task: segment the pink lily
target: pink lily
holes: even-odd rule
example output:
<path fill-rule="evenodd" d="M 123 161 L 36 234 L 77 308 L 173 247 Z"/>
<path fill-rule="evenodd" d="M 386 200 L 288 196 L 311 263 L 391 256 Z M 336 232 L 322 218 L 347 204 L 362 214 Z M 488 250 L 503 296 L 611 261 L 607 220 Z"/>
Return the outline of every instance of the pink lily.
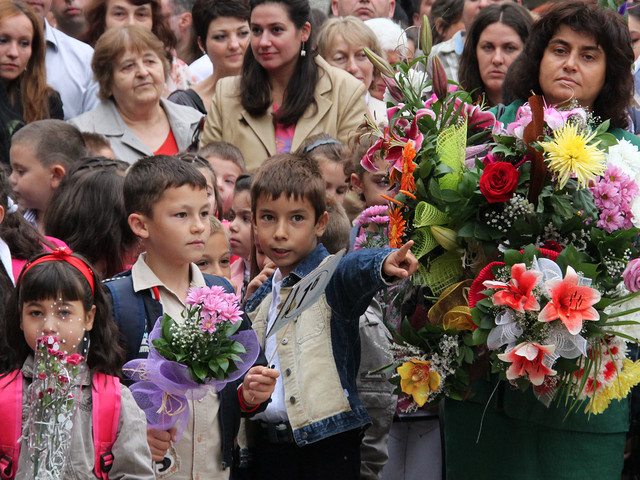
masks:
<path fill-rule="evenodd" d="M 555 375 L 557 372 L 543 364 L 544 355 L 550 355 L 554 353 L 555 349 L 555 345 L 542 345 L 532 342 L 525 342 L 518 345 L 510 351 L 502 354 L 497 355 L 499 359 L 513 364 L 506 371 L 507 380 L 513 380 L 528 375 L 529 379 L 533 385 L 538 386 L 545 382 L 545 377 Z"/>
<path fill-rule="evenodd" d="M 586 286 L 578 286 L 578 275 L 572 267 L 568 265 L 565 277 L 561 280 L 548 280 L 545 284 L 546 289 L 551 293 L 551 299 L 539 313 L 538 320 L 542 322 L 549 322 L 559 318 L 573 336 L 578 334 L 582 328 L 582 322 L 588 320 L 595 321 L 599 319 L 599 312 L 592 306 L 600 301 L 601 295 L 597 290 Z"/>
<path fill-rule="evenodd" d="M 423 143 L 424 137 L 419 128 L 417 123 L 419 119 L 427 115 L 435 120 L 435 112 L 425 108 L 415 112 L 414 117 L 410 123 L 406 118 L 397 118 L 393 125 L 384 130 L 383 136 L 379 138 L 368 150 L 361 162 L 362 166 L 367 170 L 371 172 L 377 172 L 374 156 L 376 151 L 383 150 L 385 153 L 384 159 L 393 165 L 397 170 L 402 171 L 402 156 L 403 148 L 409 140 L 413 141 L 415 150 L 419 151 Z M 404 106 L 400 103 L 399 105 L 388 109 L 388 117 L 391 119 L 397 110 Z M 400 137 L 396 131 L 404 131 L 404 136 Z"/>

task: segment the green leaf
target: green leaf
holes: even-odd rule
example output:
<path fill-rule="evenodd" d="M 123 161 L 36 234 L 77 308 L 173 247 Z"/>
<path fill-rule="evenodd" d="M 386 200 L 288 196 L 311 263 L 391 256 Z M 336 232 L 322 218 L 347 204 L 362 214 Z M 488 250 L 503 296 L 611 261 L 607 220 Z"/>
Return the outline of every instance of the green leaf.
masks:
<path fill-rule="evenodd" d="M 229 360 L 224 358 L 220 358 L 216 360 L 221 369 L 225 372 L 227 372 L 228 369 L 230 364 Z"/>
<path fill-rule="evenodd" d="M 479 328 L 475 330 L 474 331 L 472 335 L 473 337 L 473 341 L 474 345 L 482 345 L 486 343 L 488 336 L 489 332 L 485 330 Z"/>
<path fill-rule="evenodd" d="M 164 313 L 161 320 L 162 336 L 164 338 L 169 342 L 172 342 L 173 338 L 173 335 L 171 331 L 171 327 L 175 322 L 168 314 Z"/>
<path fill-rule="evenodd" d="M 243 344 L 237 341 L 233 341 L 232 345 L 231 346 L 230 351 L 235 354 L 241 354 L 246 353 L 246 350 Z"/>
<path fill-rule="evenodd" d="M 192 371 L 195 376 L 194 380 L 199 383 L 204 383 L 206 379 L 207 371 L 207 369 L 199 362 L 197 361 L 192 364 Z"/>
<path fill-rule="evenodd" d="M 507 250 L 504 254 L 504 263 L 508 266 L 512 266 L 514 265 L 522 262 L 522 255 L 519 251 L 515 250 Z"/>

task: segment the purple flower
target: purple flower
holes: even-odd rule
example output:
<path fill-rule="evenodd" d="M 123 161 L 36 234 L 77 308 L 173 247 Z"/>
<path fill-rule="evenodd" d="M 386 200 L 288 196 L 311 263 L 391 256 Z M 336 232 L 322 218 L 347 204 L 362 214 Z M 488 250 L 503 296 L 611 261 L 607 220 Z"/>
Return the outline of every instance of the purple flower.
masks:
<path fill-rule="evenodd" d="M 640 288 L 640 258 L 637 258 L 630 261 L 625 269 L 623 273 L 623 277 L 624 283 L 627 289 L 632 293 L 637 292 Z"/>
<path fill-rule="evenodd" d="M 389 218 L 390 217 L 386 216 L 377 215 L 370 218 L 370 222 L 376 224 L 386 224 L 389 222 Z"/>
<path fill-rule="evenodd" d="M 603 228 L 609 233 L 621 229 L 625 229 L 627 224 L 627 220 L 621 210 L 617 209 L 613 209 L 609 210 L 606 210 L 601 213 L 600 218 L 597 223 L 597 227 Z"/>
<path fill-rule="evenodd" d="M 201 304 L 207 296 L 208 291 L 208 287 L 196 287 L 190 289 L 187 296 L 185 304 L 190 305 L 194 305 Z"/>
<path fill-rule="evenodd" d="M 353 250 L 355 251 L 361 249 L 362 247 L 362 243 L 366 241 L 367 237 L 366 233 L 360 234 L 362 235 L 357 236 L 354 242 Z"/>
<path fill-rule="evenodd" d="M 616 204 L 619 200 L 619 187 L 614 183 L 609 183 L 605 181 L 599 181 L 596 185 L 590 188 L 595 200 L 596 207 L 602 211 L 616 209 Z"/>
<path fill-rule="evenodd" d="M 356 221 L 356 225 L 362 226 L 368 224 L 372 222 L 372 218 L 375 217 L 385 215 L 388 211 L 388 207 L 385 205 L 375 205 L 370 207 L 369 207 L 362 212 L 360 216 Z M 389 222 L 388 221 L 388 216 L 387 219 L 385 223 Z"/>

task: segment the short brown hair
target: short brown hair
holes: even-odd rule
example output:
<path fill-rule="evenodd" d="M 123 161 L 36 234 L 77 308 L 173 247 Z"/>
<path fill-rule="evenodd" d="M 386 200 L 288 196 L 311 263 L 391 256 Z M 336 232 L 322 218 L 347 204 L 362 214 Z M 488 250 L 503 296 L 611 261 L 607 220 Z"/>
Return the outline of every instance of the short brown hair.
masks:
<path fill-rule="evenodd" d="M 23 144 L 32 147 L 38 162 L 46 167 L 56 164 L 60 164 L 67 170 L 81 159 L 87 155 L 86 145 L 81 133 L 75 126 L 61 120 L 53 119 L 46 119 L 29 123 L 14 134 L 11 141 L 12 145 Z"/>
<path fill-rule="evenodd" d="M 142 157 L 130 167 L 126 175 L 123 189 L 126 214 L 140 213 L 148 217 L 152 217 L 154 205 L 160 201 L 165 191 L 170 188 L 177 188 L 186 185 L 199 189 L 206 190 L 206 179 L 193 163 L 189 163 L 174 157 L 163 155 Z"/>
<path fill-rule="evenodd" d="M 218 157 L 222 159 L 231 161 L 241 168 L 242 173 L 246 171 L 246 166 L 244 157 L 239 149 L 234 145 L 228 142 L 220 141 L 214 141 L 205 145 L 198 150 L 197 155 L 206 158 L 213 156 Z"/>
<path fill-rule="evenodd" d="M 304 155 L 292 153 L 281 153 L 271 157 L 264 162 L 254 177 L 251 189 L 251 207 L 253 216 L 255 216 L 258 200 L 265 197 L 276 200 L 283 194 L 295 201 L 306 199 L 310 202 L 314 209 L 316 223 L 326 210 L 326 197 L 325 182 L 317 162 L 309 157 Z"/>
<path fill-rule="evenodd" d="M 328 222 L 324 234 L 320 237 L 319 242 L 322 243 L 330 254 L 336 254 L 342 249 L 348 250 L 350 245 L 351 225 L 344 206 L 332 198 L 328 198 L 327 203 Z"/>
<path fill-rule="evenodd" d="M 140 53 L 150 50 L 157 55 L 162 63 L 165 76 L 167 79 L 170 68 L 169 62 L 166 57 L 163 43 L 151 32 L 139 26 L 126 26 L 107 30 L 96 43 L 91 66 L 93 70 L 95 79 L 99 85 L 99 92 L 98 96 L 102 99 L 111 99 L 115 65 L 124 54 L 129 51 Z"/>

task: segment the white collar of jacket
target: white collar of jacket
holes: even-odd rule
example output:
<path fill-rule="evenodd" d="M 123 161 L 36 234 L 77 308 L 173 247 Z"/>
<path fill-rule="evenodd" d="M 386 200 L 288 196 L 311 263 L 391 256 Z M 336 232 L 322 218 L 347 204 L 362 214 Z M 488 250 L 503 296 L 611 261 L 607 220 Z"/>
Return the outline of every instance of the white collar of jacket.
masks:
<path fill-rule="evenodd" d="M 100 119 L 100 133 L 108 137 L 121 137 L 122 143 L 146 155 L 152 155 L 148 148 L 127 125 L 122 118 L 113 100 L 102 100 L 98 106 L 92 111 L 95 119 Z M 165 112 L 180 151 L 186 149 L 191 143 L 191 135 L 203 116 L 200 112 L 190 107 L 176 104 L 161 97 L 160 104 Z"/>

